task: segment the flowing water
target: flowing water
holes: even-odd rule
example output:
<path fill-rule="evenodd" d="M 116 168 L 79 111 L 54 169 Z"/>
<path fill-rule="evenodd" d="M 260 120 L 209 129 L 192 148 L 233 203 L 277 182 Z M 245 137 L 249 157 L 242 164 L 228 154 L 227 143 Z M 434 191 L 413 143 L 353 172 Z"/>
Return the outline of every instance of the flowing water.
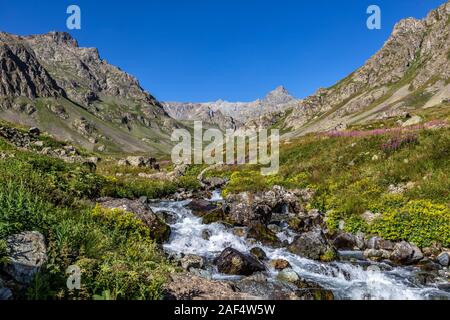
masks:
<path fill-rule="evenodd" d="M 219 223 L 204 225 L 201 218 L 194 216 L 190 210 L 185 207 L 190 201 L 164 202 L 156 204 L 151 208 L 156 212 L 161 211 L 168 211 L 176 215 L 176 222 L 171 225 L 172 235 L 168 243 L 164 245 L 164 249 L 170 253 L 192 254 L 201 256 L 210 261 L 216 257 L 228 246 L 246 254 L 255 246 L 262 248 L 270 259 L 283 259 L 288 261 L 301 278 L 313 281 L 332 291 L 337 299 L 354 299 L 358 300 L 367 299 L 390 299 L 399 300 L 410 299 L 414 300 L 425 299 L 450 299 L 450 293 L 444 291 L 432 286 L 428 287 L 422 286 L 414 282 L 414 274 L 418 270 L 412 267 L 384 268 L 382 264 L 368 269 L 360 265 L 346 262 L 323 263 L 303 258 L 288 252 L 285 248 L 275 249 L 259 244 L 248 243 L 245 239 L 235 235 L 232 230 Z M 291 241 L 296 234 L 287 229 L 278 235 L 280 239 Z M 215 192 L 210 201 L 221 201 L 220 192 Z M 215 271 L 213 278 L 218 279 L 230 278 Z M 271 277 L 276 277 L 277 273 L 274 269 L 267 268 Z M 203 239 L 206 231 L 210 236 L 208 240 Z"/>

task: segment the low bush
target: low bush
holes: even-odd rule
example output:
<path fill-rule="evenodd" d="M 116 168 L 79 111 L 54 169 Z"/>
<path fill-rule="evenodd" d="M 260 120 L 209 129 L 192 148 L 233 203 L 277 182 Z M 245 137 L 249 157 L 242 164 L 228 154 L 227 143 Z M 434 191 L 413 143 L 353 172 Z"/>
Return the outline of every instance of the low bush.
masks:
<path fill-rule="evenodd" d="M 450 246 L 450 211 L 448 207 L 444 205 L 435 204 L 425 200 L 417 200 L 409 202 L 404 206 L 398 209 L 383 213 L 381 218 L 377 219 L 371 227 L 372 232 L 377 234 L 382 238 L 396 241 L 403 240 L 411 242 L 422 247 L 430 246 L 436 242 L 440 243 L 445 246 Z"/>

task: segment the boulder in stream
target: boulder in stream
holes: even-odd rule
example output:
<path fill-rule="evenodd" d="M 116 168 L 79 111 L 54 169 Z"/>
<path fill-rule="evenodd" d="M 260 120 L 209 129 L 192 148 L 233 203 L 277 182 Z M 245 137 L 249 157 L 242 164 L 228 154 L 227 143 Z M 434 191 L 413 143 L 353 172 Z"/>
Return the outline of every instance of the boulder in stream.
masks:
<path fill-rule="evenodd" d="M 269 245 L 275 247 L 280 247 L 281 243 L 279 239 L 275 233 L 267 227 L 264 225 L 260 223 L 254 223 L 248 230 L 247 237 L 253 239 L 254 239 L 266 245 Z"/>
<path fill-rule="evenodd" d="M 283 270 L 278 274 L 277 279 L 280 281 L 291 283 L 294 283 L 300 280 L 300 278 L 298 274 L 292 269 L 290 268 L 288 268 Z"/>
<path fill-rule="evenodd" d="M 398 243 L 394 246 L 393 251 L 391 254 L 390 259 L 396 263 L 401 264 L 408 265 L 413 264 L 423 259 L 423 255 L 420 249 L 416 246 L 404 241 Z"/>
<path fill-rule="evenodd" d="M 356 246 L 357 248 L 357 240 L 355 236 L 349 233 L 339 233 L 333 240 L 333 244 L 336 249 L 341 250 L 353 250 Z"/>
<path fill-rule="evenodd" d="M 267 256 L 263 249 L 262 249 L 259 247 L 255 247 L 250 250 L 250 253 L 254 256 L 259 260 L 262 261 L 267 259 Z"/>
<path fill-rule="evenodd" d="M 329 260 L 335 256 L 336 256 L 336 251 L 334 247 L 330 244 L 321 230 L 316 230 L 310 232 L 304 233 L 297 237 L 294 241 L 289 247 L 289 251 L 295 254 L 314 260 Z"/>
<path fill-rule="evenodd" d="M 289 262 L 283 259 L 276 259 L 271 261 L 270 260 L 270 265 L 276 270 L 280 271 L 284 270 L 288 268 L 291 268 L 291 266 Z"/>
<path fill-rule="evenodd" d="M 188 271 L 193 268 L 196 269 L 200 269 L 204 267 L 205 261 L 203 257 L 195 255 L 187 255 L 182 258 L 181 257 L 180 263 L 183 269 Z"/>
<path fill-rule="evenodd" d="M 290 283 L 296 286 L 296 295 L 298 300 L 334 300 L 334 295 L 332 291 L 324 288 L 320 285 L 316 283 L 303 279 L 292 269 L 289 268 L 282 271 L 278 274 L 277 279 L 285 283 Z"/>
<path fill-rule="evenodd" d="M 241 292 L 252 296 L 256 296 L 261 299 L 268 300 L 298 300 L 299 298 L 297 294 L 297 288 L 294 284 L 278 281 L 268 278 L 260 273 L 253 275 L 254 276 L 247 277 L 235 283 L 234 286 Z"/>
<path fill-rule="evenodd" d="M 240 275 L 249 276 L 257 272 L 261 271 L 265 271 L 264 265 L 255 258 L 249 255 L 244 254 L 232 248 L 226 248 L 214 261 L 214 263 L 217 267 L 219 272 L 224 274 L 233 275 Z"/>
<path fill-rule="evenodd" d="M 444 267 L 448 267 L 450 263 L 450 256 L 449 252 L 444 252 L 439 255 L 438 256 L 436 259 L 440 265 Z"/>
<path fill-rule="evenodd" d="M 255 224 L 268 225 L 271 221 L 272 215 L 275 214 L 299 213 L 303 211 L 301 201 L 298 195 L 279 186 L 274 186 L 271 190 L 264 192 L 258 192 L 254 193 L 248 192 L 244 192 L 236 194 L 231 194 L 226 197 L 226 201 L 225 212 L 230 222 L 236 225 L 247 226 L 249 227 Z"/>

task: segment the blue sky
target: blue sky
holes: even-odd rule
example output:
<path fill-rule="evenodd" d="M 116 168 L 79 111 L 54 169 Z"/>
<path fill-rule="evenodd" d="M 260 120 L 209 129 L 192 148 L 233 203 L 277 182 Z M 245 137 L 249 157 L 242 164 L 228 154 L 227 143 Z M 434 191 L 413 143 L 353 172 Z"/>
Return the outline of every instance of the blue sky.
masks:
<path fill-rule="evenodd" d="M 161 100 L 170 101 L 212 101 L 220 98 L 232 101 L 249 101 L 263 96 L 278 85 L 283 85 L 294 95 L 300 98 L 313 93 L 317 88 L 330 86 L 360 66 L 384 44 L 396 22 L 405 17 L 423 18 L 430 9 L 437 7 L 446 0 L 319 0 L 312 1 L 294 0 L 135 0 L 121 1 L 91 0 L 51 1 L 16 0 L 2 2 L 0 9 L 0 30 L 21 35 L 43 33 L 53 30 L 66 31 L 66 8 L 71 4 L 78 4 L 82 11 L 82 30 L 69 31 L 79 42 L 80 46 L 97 47 L 103 58 L 138 78 L 144 88 Z M 382 11 L 382 30 L 371 30 L 366 29 L 366 8 L 373 3 L 379 5 Z"/>

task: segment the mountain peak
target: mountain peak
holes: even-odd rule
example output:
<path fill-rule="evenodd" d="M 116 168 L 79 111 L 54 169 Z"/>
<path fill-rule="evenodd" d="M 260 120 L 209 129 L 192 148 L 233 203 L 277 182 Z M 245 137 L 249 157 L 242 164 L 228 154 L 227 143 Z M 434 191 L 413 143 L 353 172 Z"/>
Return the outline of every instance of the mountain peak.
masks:
<path fill-rule="evenodd" d="M 27 37 L 32 39 L 35 38 L 43 38 L 51 41 L 59 45 L 67 45 L 73 47 L 78 47 L 78 42 L 67 32 L 53 31 L 48 32 L 48 33 L 40 35 L 34 35 L 29 37 Z"/>
<path fill-rule="evenodd" d="M 264 103 L 273 104 L 284 104 L 294 100 L 294 97 L 290 95 L 290 94 L 284 86 L 279 86 L 267 94 L 263 101 Z"/>

